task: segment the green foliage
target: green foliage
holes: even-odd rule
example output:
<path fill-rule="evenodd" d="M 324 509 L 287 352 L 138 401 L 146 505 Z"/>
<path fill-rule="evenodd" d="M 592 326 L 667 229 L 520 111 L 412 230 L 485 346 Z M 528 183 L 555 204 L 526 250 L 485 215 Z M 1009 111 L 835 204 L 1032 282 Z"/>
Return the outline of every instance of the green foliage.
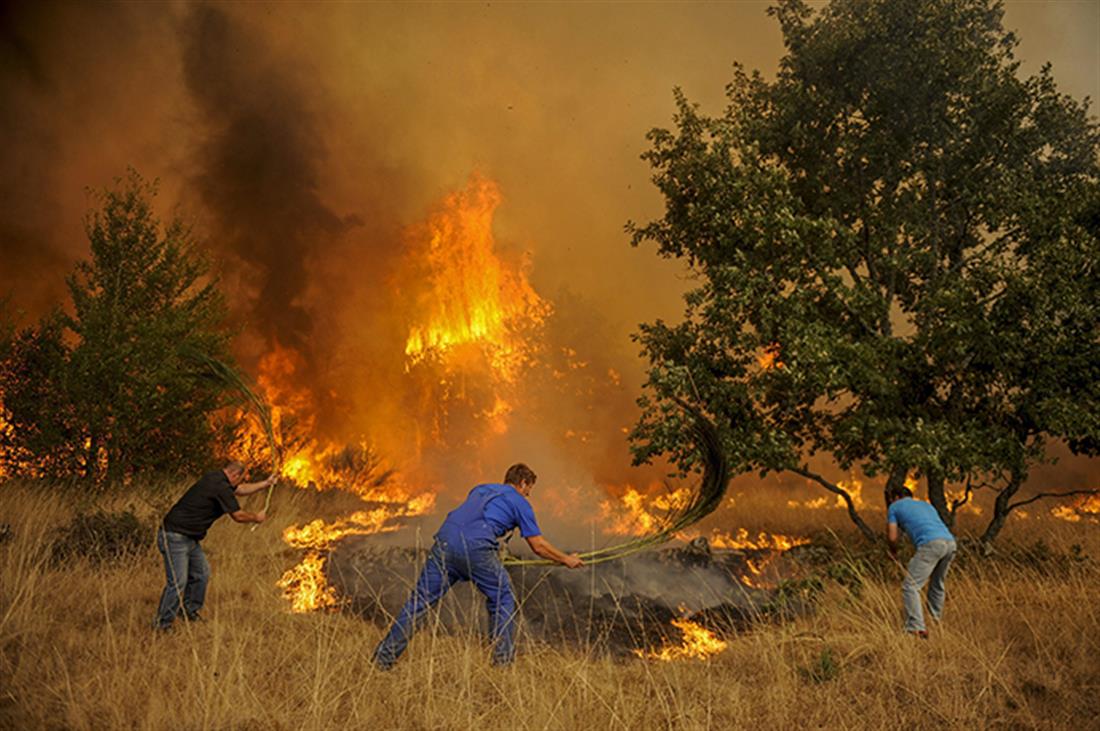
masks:
<path fill-rule="evenodd" d="M 54 562 L 62 564 L 77 558 L 84 558 L 94 563 L 113 561 L 131 556 L 151 545 L 153 532 L 151 527 L 143 524 L 131 511 L 111 512 L 98 510 L 91 513 L 77 515 L 70 524 L 60 529 L 52 545 L 51 554 Z"/>
<path fill-rule="evenodd" d="M 18 336 L 0 372 L 0 388 L 10 424 L 3 455 L 11 471 L 52 476 L 82 476 L 98 481 L 124 479 L 138 473 L 171 472 L 192 468 L 208 459 L 210 437 L 209 413 L 221 406 L 226 385 L 199 376 L 192 353 L 226 360 L 225 306 L 190 231 L 178 217 L 163 227 L 151 208 L 157 189 L 132 171 L 117 187 L 97 193 L 98 208 L 87 215 L 85 228 L 90 242 L 90 259 L 80 262 L 68 279 L 73 314 L 54 314 Z"/>
<path fill-rule="evenodd" d="M 799 0 L 785 0 L 773 8 L 788 47 L 774 82 L 738 68 L 727 90 L 730 105 L 720 117 L 706 117 L 677 90 L 676 130 L 652 130 L 647 158 L 666 204 L 664 217 L 645 225 L 628 224 L 635 245 L 653 241 L 661 255 L 686 260 L 699 283 L 687 296 L 684 322 L 644 324 L 637 337 L 651 363 L 641 418 L 631 435 L 639 463 L 664 454 L 686 472 L 696 468 L 676 398 L 699 404 L 717 422 L 734 473 L 790 470 L 815 479 L 808 457 L 826 455 L 837 468 L 900 478 L 913 468 L 927 476 L 933 499 L 946 515 L 943 484 L 978 476 L 1002 488 L 1023 477 L 1049 437 L 1065 438 L 1080 451 L 1095 447 L 1100 430 L 1100 320 L 1098 131 L 1085 106 L 1057 92 L 1049 67 L 1024 80 L 1012 53 L 1017 39 L 1001 27 L 1001 6 L 987 0 L 837 0 L 816 13 Z"/>
<path fill-rule="evenodd" d="M 24 330 L 15 335 L 0 365 L 0 393 L 3 399 L 4 423 L 0 429 L 0 469 L 30 476 L 63 476 L 81 474 L 85 457 L 83 445 L 85 434 L 78 421 L 75 406 L 69 396 L 69 350 L 64 340 L 64 316 L 58 311 L 45 316 L 36 326 Z"/>

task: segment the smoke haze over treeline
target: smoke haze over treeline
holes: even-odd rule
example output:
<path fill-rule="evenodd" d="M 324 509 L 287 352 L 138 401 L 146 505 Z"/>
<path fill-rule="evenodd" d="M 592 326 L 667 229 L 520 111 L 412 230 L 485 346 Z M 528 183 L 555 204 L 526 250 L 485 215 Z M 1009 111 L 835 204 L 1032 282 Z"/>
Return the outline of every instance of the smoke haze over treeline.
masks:
<path fill-rule="evenodd" d="M 24 314 L 24 324 L 65 299 L 64 276 L 87 251 L 81 221 L 89 203 L 84 189 L 108 185 L 129 166 L 160 182 L 159 204 L 166 215 L 177 207 L 208 243 L 239 329 L 238 356 L 250 370 L 273 348 L 290 348 L 299 356 L 294 377 L 314 390 L 320 429 L 347 435 L 392 424 L 391 443 L 413 440 L 408 401 L 394 394 L 404 374 L 405 329 L 396 290 L 410 227 L 424 221 L 438 201 L 478 173 L 498 183 L 502 198 L 493 226 L 502 256 L 527 270 L 533 288 L 555 308 L 544 335 L 549 358 L 569 347 L 588 373 L 567 396 L 544 383 L 525 415 L 514 415 L 510 440 L 464 464 L 495 479 L 496 465 L 523 451 L 548 479 L 575 481 L 577 469 L 603 483 L 621 478 L 629 459 L 622 429 L 630 425 L 643 368 L 629 337 L 640 321 L 679 318 L 685 283 L 680 265 L 628 245 L 623 223 L 658 216 L 661 202 L 642 160 L 647 129 L 671 124 L 674 85 L 710 112 L 720 110 L 734 61 L 771 75 L 782 52 L 779 30 L 762 1 L 708 5 L 607 5 L 176 4 L 3 3 L 0 8 L 0 135 L 6 142 L 0 170 L 0 288 Z M 1100 94 L 1100 6 L 1081 2 L 1008 3 L 1005 24 L 1019 32 L 1025 74 L 1049 60 L 1062 90 L 1078 98 Z M 1093 468 L 1071 465 L 1037 473 L 1049 479 L 1096 480 Z M 563 444 L 540 437 L 540 431 L 589 435 Z"/>

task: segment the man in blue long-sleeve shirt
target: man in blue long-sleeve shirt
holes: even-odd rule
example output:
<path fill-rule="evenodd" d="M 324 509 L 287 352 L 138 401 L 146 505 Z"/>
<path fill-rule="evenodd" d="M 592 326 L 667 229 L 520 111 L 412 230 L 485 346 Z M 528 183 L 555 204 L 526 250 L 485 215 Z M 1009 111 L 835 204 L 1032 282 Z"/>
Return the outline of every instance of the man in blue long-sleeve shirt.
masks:
<path fill-rule="evenodd" d="M 923 615 L 920 590 L 929 583 L 927 595 L 929 612 L 937 622 L 941 619 L 945 596 L 944 580 L 957 548 L 955 539 L 932 505 L 914 499 L 909 488 L 899 487 L 893 489 L 889 497 L 888 520 L 888 538 L 891 555 L 896 559 L 900 527 L 909 537 L 915 548 L 915 553 L 908 565 L 907 574 L 902 584 L 902 594 L 906 617 L 905 631 L 926 639 L 928 634 Z"/>

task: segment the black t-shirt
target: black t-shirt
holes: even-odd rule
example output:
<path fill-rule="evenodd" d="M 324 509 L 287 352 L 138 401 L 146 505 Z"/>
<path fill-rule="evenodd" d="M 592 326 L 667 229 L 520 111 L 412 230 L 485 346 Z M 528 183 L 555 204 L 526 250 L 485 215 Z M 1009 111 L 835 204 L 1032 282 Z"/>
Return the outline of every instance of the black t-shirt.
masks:
<path fill-rule="evenodd" d="M 198 540 L 203 539 L 212 523 L 224 514 L 239 511 L 240 507 L 233 488 L 223 470 L 218 470 L 206 474 L 190 487 L 165 516 L 163 523 L 165 530 L 182 534 Z"/>

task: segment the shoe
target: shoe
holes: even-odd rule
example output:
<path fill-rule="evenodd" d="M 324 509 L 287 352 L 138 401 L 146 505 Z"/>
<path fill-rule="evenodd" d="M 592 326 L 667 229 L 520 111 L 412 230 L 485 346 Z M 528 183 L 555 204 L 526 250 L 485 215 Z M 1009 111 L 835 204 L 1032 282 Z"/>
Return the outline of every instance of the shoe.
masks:
<path fill-rule="evenodd" d="M 913 636 L 918 637 L 921 639 L 927 640 L 929 636 L 928 630 L 908 630 L 907 633 Z"/>
<path fill-rule="evenodd" d="M 186 616 L 186 621 L 195 623 L 200 622 L 206 622 L 205 618 L 197 612 Z"/>

